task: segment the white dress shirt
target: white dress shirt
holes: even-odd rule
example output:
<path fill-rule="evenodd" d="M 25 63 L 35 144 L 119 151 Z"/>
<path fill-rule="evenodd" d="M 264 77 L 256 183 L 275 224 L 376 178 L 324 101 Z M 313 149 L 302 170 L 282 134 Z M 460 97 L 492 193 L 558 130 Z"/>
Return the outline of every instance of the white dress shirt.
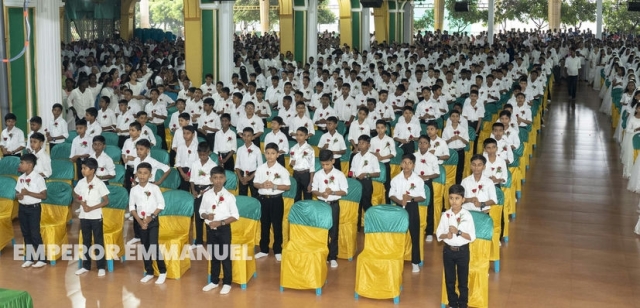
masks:
<path fill-rule="evenodd" d="M 8 151 L 14 151 L 21 147 L 25 147 L 25 139 L 23 131 L 19 128 L 14 126 L 10 132 L 6 127 L 2 132 L 2 140 L 0 140 L 0 146 L 4 146 Z"/>
<path fill-rule="evenodd" d="M 196 185 L 211 185 L 210 177 L 210 173 L 212 168 L 217 166 L 215 162 L 209 158 L 208 158 L 204 165 L 202 163 L 200 159 L 195 160 L 190 167 L 190 182 Z"/>
<path fill-rule="evenodd" d="M 166 118 L 167 114 L 168 116 L 166 103 L 162 102 L 158 100 L 155 104 L 153 102 L 149 102 L 145 107 L 145 111 L 150 119 L 149 122 L 157 125 L 159 124 L 163 124 L 165 120 L 157 117 L 153 117 L 153 113 L 155 110 L 155 114 L 161 116 L 165 116 Z"/>
<path fill-rule="evenodd" d="M 463 208 L 456 214 L 450 209 L 443 213 L 439 224 L 436 231 L 436 237 L 438 241 L 443 241 L 448 245 L 454 247 L 462 246 L 468 244 L 476 239 L 475 226 L 472 215 L 467 210 Z M 453 235 L 452 239 L 441 239 L 440 236 L 449 233 L 449 226 L 454 226 L 460 231 L 469 235 L 470 241 L 461 236 Z"/>
<path fill-rule="evenodd" d="M 316 171 L 315 160 L 315 153 L 313 148 L 309 144 L 305 142 L 302 146 L 299 144 L 294 145 L 291 149 L 290 154 L 290 159 L 293 163 L 294 161 L 293 168 L 296 171 L 308 171 L 312 173 Z"/>
<path fill-rule="evenodd" d="M 36 172 L 33 171 L 29 174 L 23 173 L 17 180 L 15 189 L 17 193 L 21 192 L 24 187 L 28 192 L 36 193 L 40 193 L 47 190 L 44 178 L 43 178 Z M 43 200 L 30 196 L 24 195 L 23 199 L 18 201 L 20 204 L 29 205 L 40 203 Z"/>
<path fill-rule="evenodd" d="M 346 151 L 346 145 L 343 136 L 336 131 L 335 130 L 332 136 L 330 132 L 323 134 L 318 143 L 318 148 L 323 149 L 326 143 L 328 145 L 327 150 L 334 151 Z M 339 154 L 333 154 L 334 159 L 338 159 L 343 155 Z"/>
<path fill-rule="evenodd" d="M 459 136 L 463 139 L 469 142 L 468 128 L 460 124 L 454 129 L 452 124 L 448 124 L 444 129 L 442 133 L 442 139 L 446 141 L 450 139 L 455 136 Z M 466 147 L 465 143 L 459 140 L 456 140 L 448 143 L 448 147 L 452 149 L 460 149 Z"/>
<path fill-rule="evenodd" d="M 353 174 L 354 177 L 357 177 L 364 173 L 365 174 L 370 174 L 379 173 L 380 171 L 379 161 L 378 161 L 377 157 L 370 152 L 366 152 L 363 156 L 360 151 L 359 153 L 355 154 L 351 163 L 350 170 Z"/>
<path fill-rule="evenodd" d="M 98 167 L 95 173 L 96 177 L 101 176 L 115 176 L 116 174 L 115 169 L 115 165 L 111 157 L 106 154 L 107 153 L 102 152 L 100 156 L 96 156 L 95 152 L 90 153 L 90 157 L 95 159 L 98 163 Z"/>
<path fill-rule="evenodd" d="M 433 154 L 437 157 L 445 156 L 449 156 L 450 155 L 448 146 L 444 139 L 441 138 L 436 136 L 436 139 L 432 140 L 430 140 L 430 145 L 429 150 L 436 150 Z M 439 159 L 437 163 L 441 164 L 445 161 Z"/>
<path fill-rule="evenodd" d="M 493 176 L 500 180 L 504 180 L 506 182 L 508 179 L 508 171 L 506 161 L 497 155 L 494 162 L 491 162 L 488 155 L 484 155 L 487 161 L 485 168 L 483 172 L 483 176 L 490 178 Z"/>
<path fill-rule="evenodd" d="M 115 114 L 113 110 L 109 108 L 108 108 L 104 111 L 101 109 L 98 110 L 98 114 L 97 121 L 101 127 L 107 127 L 116 126 L 117 122 L 117 119 Z"/>
<path fill-rule="evenodd" d="M 72 143 L 70 154 L 70 158 L 75 157 L 73 156 L 89 154 L 92 152 L 92 137 L 85 133 L 84 137 L 77 135 L 74 139 Z"/>
<path fill-rule="evenodd" d="M 370 147 L 370 152 L 375 153 L 379 153 L 380 156 L 384 156 L 391 155 L 395 157 L 397 153 L 396 152 L 395 142 L 390 136 L 385 135 L 381 138 L 377 136 L 371 138 Z M 391 162 L 389 158 L 379 161 L 385 163 Z"/>
<path fill-rule="evenodd" d="M 318 171 L 314 175 L 312 183 L 312 191 L 324 192 L 328 188 L 333 191 L 343 191 L 348 194 L 348 183 L 344 173 L 333 168 L 328 174 L 323 170 Z M 335 195 L 329 195 L 326 199 L 322 196 L 318 196 L 318 199 L 322 201 L 328 202 L 337 201 L 342 197 Z"/>
<path fill-rule="evenodd" d="M 221 125 L 220 118 L 216 112 L 212 111 L 208 114 L 204 111 L 198 119 L 198 126 L 201 130 L 205 125 L 209 128 L 221 130 Z M 206 134 L 215 133 L 213 132 L 208 130 Z"/>
<path fill-rule="evenodd" d="M 81 201 L 85 201 L 89 207 L 93 207 L 101 203 L 103 197 L 108 195 L 109 191 L 104 183 L 95 175 L 91 181 L 92 182 L 87 182 L 87 178 L 80 179 L 73 191 L 77 194 Z M 102 211 L 100 207 L 89 212 L 86 212 L 81 205 L 79 216 L 80 219 L 89 219 L 93 220 L 102 218 Z"/>
<path fill-rule="evenodd" d="M 149 140 L 141 135 L 136 139 L 134 140 L 131 138 L 126 139 L 124 143 L 121 151 L 121 155 L 129 156 L 133 156 L 135 157 L 137 156 L 136 145 L 137 142 L 143 139 Z M 126 165 L 131 167 L 135 166 L 134 165 L 133 161 L 128 161 Z"/>
<path fill-rule="evenodd" d="M 337 114 L 339 120 L 344 121 L 348 121 L 357 114 L 357 104 L 350 95 L 345 98 L 342 94 L 334 101 L 334 105 L 333 107 Z"/>
<path fill-rule="evenodd" d="M 308 132 L 308 134 L 313 135 L 315 134 L 315 128 L 314 124 L 312 120 L 306 116 L 301 117 L 297 115 L 296 114 L 289 122 L 290 129 L 289 132 L 290 134 L 296 132 L 298 128 L 303 127 L 307 128 Z"/>
<path fill-rule="evenodd" d="M 156 173 L 158 169 L 162 170 L 165 174 L 166 173 L 170 170 L 169 166 L 160 162 L 153 158 L 149 155 L 148 155 L 143 159 L 138 158 L 137 156 L 133 162 L 134 168 L 134 172 L 137 171 L 137 168 L 140 163 L 144 162 L 148 163 L 152 166 L 151 175 L 149 182 L 151 183 L 155 181 Z"/>
<path fill-rule="evenodd" d="M 49 154 L 43 149 L 45 148 L 41 148 L 39 152 L 35 153 L 33 153 L 36 157 L 37 158 L 37 162 L 35 166 L 34 167 L 34 172 L 36 172 L 39 174 L 44 174 L 44 178 L 49 178 L 52 174 L 51 160 Z"/>
<path fill-rule="evenodd" d="M 394 129 L 393 137 L 403 139 L 409 140 L 410 137 L 417 138 L 421 135 L 421 127 L 417 121 L 411 121 L 407 124 L 403 116 L 398 121 Z"/>
<path fill-rule="evenodd" d="M 263 162 L 262 158 L 262 154 L 259 148 L 252 143 L 248 146 L 244 145 L 238 148 L 237 151 L 234 169 L 238 169 L 245 172 L 252 172 L 256 170 Z"/>
<path fill-rule="evenodd" d="M 268 145 L 269 143 L 273 143 L 277 145 L 278 145 L 278 152 L 282 151 L 284 153 L 288 153 L 289 151 L 289 144 L 288 140 L 286 136 L 283 132 L 279 130 L 276 134 L 272 131 L 266 134 L 264 140 L 264 146 Z"/>
<path fill-rule="evenodd" d="M 288 170 L 277 162 L 275 162 L 273 166 L 269 168 L 268 163 L 262 164 L 257 168 L 254 179 L 254 183 L 263 183 L 267 181 L 271 181 L 275 185 L 281 185 L 290 186 L 291 183 Z M 284 190 L 262 188 L 257 191 L 261 195 L 276 195 L 284 193 Z"/>
<path fill-rule="evenodd" d="M 261 133 L 259 132 L 264 132 L 264 124 L 261 118 L 257 116 L 255 114 L 250 118 L 249 119 L 246 115 L 242 115 L 239 119 L 237 125 L 237 131 L 239 135 L 241 135 L 245 127 L 251 127 L 253 130 L 254 134 Z"/>
<path fill-rule="evenodd" d="M 150 182 L 149 182 L 144 186 L 140 185 L 136 185 L 131 188 L 129 202 L 129 211 L 137 211 L 139 217 L 143 218 L 151 215 L 158 209 L 165 209 L 165 201 L 160 189 L 158 186 Z"/>
<path fill-rule="evenodd" d="M 180 146 L 176 149 L 176 154 L 174 167 L 190 167 L 194 161 L 199 160 L 198 155 L 198 142 L 195 138 L 191 140 L 190 144 L 185 143 Z"/>
<path fill-rule="evenodd" d="M 91 140 L 91 144 L 92 142 L 93 137 L 100 135 L 102 132 L 102 128 L 100 123 L 98 123 L 100 122 L 96 120 L 92 123 L 91 123 L 87 121 L 87 128 L 86 133 Z"/>
<path fill-rule="evenodd" d="M 348 135 L 349 142 L 354 141 L 357 145 L 358 141 L 358 138 L 362 135 L 370 135 L 371 128 L 369 125 L 367 120 L 366 119 L 361 123 L 360 124 L 359 120 L 354 120 L 350 125 L 350 127 Z"/>
<path fill-rule="evenodd" d="M 477 197 L 479 202 L 486 202 L 490 200 L 494 201 L 497 205 L 497 200 L 496 189 L 494 183 L 488 178 L 484 176 L 481 176 L 480 180 L 476 181 L 473 174 L 469 176 L 462 180 L 461 184 L 465 189 L 465 198 L 470 198 Z M 463 208 L 472 211 L 480 211 L 480 208 L 475 206 L 473 203 L 468 202 L 463 204 Z M 488 206 L 486 209 L 488 210 Z"/>
<path fill-rule="evenodd" d="M 223 129 L 216 132 L 213 152 L 217 154 L 223 153 L 227 153 L 233 151 L 237 151 L 237 142 L 236 135 L 231 129 L 227 129 L 226 133 Z"/>
<path fill-rule="evenodd" d="M 210 189 L 203 194 L 202 201 L 199 212 L 200 217 L 206 217 L 210 214 L 214 214 L 214 220 L 204 219 L 205 224 L 208 224 L 213 221 L 223 221 L 230 217 L 234 217 L 235 219 L 239 219 L 239 213 L 237 208 L 235 196 L 228 191 L 223 186 L 217 194 L 214 189 Z"/>
<path fill-rule="evenodd" d="M 408 179 L 404 177 L 404 172 L 402 171 L 391 180 L 390 186 L 389 197 L 394 196 L 398 199 L 402 200 L 403 196 L 405 194 L 415 198 L 421 197 L 426 199 L 426 194 L 424 188 L 424 181 L 414 172 L 412 172 Z"/>
<path fill-rule="evenodd" d="M 127 111 L 126 113 L 122 114 L 117 117 L 116 126 L 117 129 L 123 130 L 123 132 L 117 134 L 120 136 L 129 136 L 129 132 L 128 131 L 130 125 L 134 120 L 135 122 L 135 117 L 131 112 Z"/>
<path fill-rule="evenodd" d="M 427 151 L 423 154 L 419 151 L 414 153 L 416 160 L 414 168 L 414 173 L 420 176 L 426 176 L 436 174 L 440 175 L 439 165 L 437 157 L 429 151 Z"/>
<path fill-rule="evenodd" d="M 61 138 L 54 140 L 49 141 L 55 144 L 64 143 L 66 138 L 69 136 L 68 131 L 68 126 L 66 120 L 61 116 L 52 121 L 45 130 L 45 134 L 47 131 L 53 137 L 63 136 L 65 138 Z"/>
<path fill-rule="evenodd" d="M 337 113 L 336 112 L 332 107 L 328 106 L 326 109 L 322 109 L 321 107 L 315 111 L 314 116 L 312 122 L 315 123 L 320 120 L 325 120 L 332 116 L 337 117 Z M 326 127 L 326 123 L 324 124 L 315 124 L 319 127 L 325 129 Z"/>

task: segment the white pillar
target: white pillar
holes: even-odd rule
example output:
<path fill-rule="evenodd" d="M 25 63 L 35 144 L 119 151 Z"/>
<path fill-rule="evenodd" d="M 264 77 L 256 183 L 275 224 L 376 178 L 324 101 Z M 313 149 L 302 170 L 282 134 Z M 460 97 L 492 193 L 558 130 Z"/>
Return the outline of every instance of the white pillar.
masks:
<path fill-rule="evenodd" d="M 403 26 L 403 43 L 407 43 L 412 44 L 413 42 L 413 29 L 414 9 L 413 2 L 407 2 L 404 6 L 404 18 L 402 28 Z"/>
<path fill-rule="evenodd" d="M 317 61 L 318 30 L 318 25 L 317 21 L 318 13 L 318 0 L 308 0 L 307 23 L 307 46 L 306 59 L 304 59 L 303 64 L 308 62 L 310 57 L 314 57 L 315 61 Z"/>
<path fill-rule="evenodd" d="M 370 23 L 371 13 L 370 8 L 366 7 L 362 7 L 361 18 L 361 49 L 370 52 L 370 41 L 371 37 L 370 30 Z"/>
<path fill-rule="evenodd" d="M 494 23 L 495 7 L 494 0 L 489 0 L 488 3 L 488 25 L 487 38 L 489 45 L 493 44 Z"/>
<path fill-rule="evenodd" d="M 139 5 L 140 19 L 140 28 L 144 29 L 148 29 L 151 28 L 150 23 L 149 1 L 150 0 L 140 0 Z"/>
<path fill-rule="evenodd" d="M 233 58 L 233 42 L 234 40 L 233 36 L 234 32 L 233 11 L 234 2 L 230 1 L 221 1 L 218 12 L 219 28 L 217 29 L 219 37 L 219 50 L 217 62 L 219 65 L 219 72 L 221 81 L 226 85 L 230 85 L 233 72 L 234 63 Z"/>
<path fill-rule="evenodd" d="M 603 4 L 602 0 L 597 0 L 596 22 L 596 36 L 597 40 L 602 38 L 602 32 L 603 12 Z"/>
<path fill-rule="evenodd" d="M 31 38 L 35 38 L 36 50 L 36 74 L 35 78 L 37 85 L 37 100 L 38 113 L 42 118 L 44 127 L 54 119 L 51 113 L 53 105 L 57 103 L 62 103 L 61 74 L 61 53 L 60 44 L 61 40 L 60 31 L 60 7 L 64 5 L 61 0 L 37 0 L 35 22 L 36 26 L 35 31 Z"/>

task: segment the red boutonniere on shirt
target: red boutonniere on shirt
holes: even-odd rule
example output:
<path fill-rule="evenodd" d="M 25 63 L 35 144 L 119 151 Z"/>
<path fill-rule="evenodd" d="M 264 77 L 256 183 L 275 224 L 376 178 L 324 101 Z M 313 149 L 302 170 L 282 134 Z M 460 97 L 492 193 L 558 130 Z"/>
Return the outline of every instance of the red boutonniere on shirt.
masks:
<path fill-rule="evenodd" d="M 473 190 L 472 188 L 472 193 L 474 193 L 474 195 L 477 191 L 478 190 L 474 188 Z"/>
<path fill-rule="evenodd" d="M 290 154 L 290 156 L 294 156 L 295 152 L 294 154 L 294 151 L 291 151 Z"/>
<path fill-rule="evenodd" d="M 376 149 L 376 153 L 379 153 L 380 151 L 380 149 Z"/>
<path fill-rule="evenodd" d="M 227 141 L 230 142 L 232 141 L 232 137 L 228 137 Z"/>
<path fill-rule="evenodd" d="M 9 138 L 12 138 L 13 136 L 13 134 L 11 132 L 9 135 Z"/>
<path fill-rule="evenodd" d="M 437 142 L 435 143 L 435 147 L 437 147 L 441 144 L 438 142 Z"/>
<path fill-rule="evenodd" d="M 308 128 L 308 123 L 305 123 L 304 127 L 307 128 Z"/>
<path fill-rule="evenodd" d="M 454 131 L 454 135 L 458 135 L 461 133 L 458 131 Z"/>
<path fill-rule="evenodd" d="M 27 186 L 29 186 L 31 181 L 30 177 L 29 179 L 28 177 L 25 181 Z"/>
<path fill-rule="evenodd" d="M 423 172 L 422 170 L 420 173 L 421 176 L 424 176 L 425 174 L 424 170 Z"/>
<path fill-rule="evenodd" d="M 279 144 L 283 143 L 283 139 L 279 139 Z"/>
<path fill-rule="evenodd" d="M 5 141 L 7 141 L 7 138 L 5 137 L 2 139 Z"/>
<path fill-rule="evenodd" d="M 206 174 L 203 170 L 199 170 L 199 171 L 198 175 L 201 176 L 206 176 Z"/>
<path fill-rule="evenodd" d="M 188 150 L 188 151 L 189 156 L 192 152 L 191 150 Z"/>
<path fill-rule="evenodd" d="M 350 108 L 351 106 L 351 104 L 347 104 L 347 107 Z"/>
<path fill-rule="evenodd" d="M 479 191 L 481 191 L 483 187 L 482 185 L 479 185 L 478 188 Z"/>
<path fill-rule="evenodd" d="M 81 145 L 83 146 L 81 147 L 87 147 L 88 144 L 87 141 L 83 141 Z"/>
<path fill-rule="evenodd" d="M 146 191 L 144 192 L 147 197 L 147 199 L 150 197 L 151 193 L 150 191 Z"/>
<path fill-rule="evenodd" d="M 491 167 L 491 171 L 494 171 L 495 168 L 493 167 Z"/>
<path fill-rule="evenodd" d="M 367 166 L 368 164 L 368 160 L 365 160 L 363 166 Z"/>
<path fill-rule="evenodd" d="M 426 159 L 421 159 L 421 163 L 426 164 Z"/>
<path fill-rule="evenodd" d="M 93 185 L 90 185 L 88 186 L 89 194 L 90 192 L 93 188 Z"/>
<path fill-rule="evenodd" d="M 330 185 L 332 183 L 334 183 L 335 179 L 334 175 L 333 177 L 332 175 L 329 179 L 329 181 Z M 326 180 L 325 181 L 326 183 Z"/>
<path fill-rule="evenodd" d="M 54 127 L 58 127 L 58 122 L 54 122 Z"/>
<path fill-rule="evenodd" d="M 176 128 L 176 124 L 173 124 L 173 128 Z"/>
<path fill-rule="evenodd" d="M 508 136 L 510 136 L 510 131 L 507 131 L 506 134 Z"/>
<path fill-rule="evenodd" d="M 148 135 L 148 131 L 144 131 L 144 135 Z"/>
<path fill-rule="evenodd" d="M 82 196 L 78 196 L 78 200 L 81 201 L 83 200 Z"/>
<path fill-rule="evenodd" d="M 143 219 L 145 218 L 146 214 L 144 211 L 140 211 L 142 212 L 140 213 Z"/>
<path fill-rule="evenodd" d="M 130 154 L 130 150 L 126 150 L 126 154 Z"/>
<path fill-rule="evenodd" d="M 129 119 L 128 117 L 126 120 L 125 118 L 125 123 L 128 123 Z M 57 127 L 57 122 L 56 125 Z"/>
<path fill-rule="evenodd" d="M 478 107 L 473 107 L 475 112 L 476 110 L 477 112 Z"/>
<path fill-rule="evenodd" d="M 249 148 L 248 151 L 247 149 L 248 154 L 252 154 L 253 150 Z"/>
<path fill-rule="evenodd" d="M 280 179 L 281 178 L 279 174 L 277 173 L 275 173 L 274 176 L 274 180 Z"/>
<path fill-rule="evenodd" d="M 415 189 L 416 187 L 417 186 L 413 183 L 411 183 L 409 190 L 411 191 Z"/>
<path fill-rule="evenodd" d="M 106 113 L 104 116 L 103 114 L 103 118 L 106 119 L 107 117 Z"/>
<path fill-rule="evenodd" d="M 503 151 L 507 151 L 507 147 L 505 145 L 503 148 Z"/>
<path fill-rule="evenodd" d="M 308 152 L 306 151 L 303 152 L 303 157 L 306 157 L 308 154 Z"/>
<path fill-rule="evenodd" d="M 330 143 L 330 139 L 327 139 L 326 142 L 329 143 Z"/>
<path fill-rule="evenodd" d="M 104 171 L 104 167 L 102 167 L 101 166 L 100 171 Z"/>
<path fill-rule="evenodd" d="M 502 172 L 502 168 L 500 167 L 498 167 L 496 171 L 496 173 L 501 173 Z"/>
<path fill-rule="evenodd" d="M 525 115 L 525 111 L 524 110 L 520 113 L 524 116 Z"/>

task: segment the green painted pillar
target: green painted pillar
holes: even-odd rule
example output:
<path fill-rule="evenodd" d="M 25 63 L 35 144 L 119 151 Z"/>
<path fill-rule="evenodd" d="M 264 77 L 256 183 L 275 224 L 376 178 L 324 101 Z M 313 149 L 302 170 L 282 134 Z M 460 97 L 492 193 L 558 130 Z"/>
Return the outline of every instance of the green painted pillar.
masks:
<path fill-rule="evenodd" d="M 397 37 L 398 39 L 397 32 L 397 8 L 398 6 L 396 0 L 389 0 L 388 3 L 388 8 L 389 20 L 388 24 L 389 30 L 389 41 L 390 43 L 395 42 L 397 42 Z"/>
<path fill-rule="evenodd" d="M 307 18 L 308 2 L 305 0 L 293 0 L 294 5 L 293 8 L 294 30 L 293 28 L 294 36 L 294 60 L 300 63 L 305 63 L 307 59 L 306 53 L 307 47 Z"/>
<path fill-rule="evenodd" d="M 363 15 L 362 17 L 362 9 L 359 0 L 351 0 L 351 8 L 352 30 L 352 43 L 353 49 L 357 49 L 362 52 L 361 35 L 362 27 L 361 27 Z"/>

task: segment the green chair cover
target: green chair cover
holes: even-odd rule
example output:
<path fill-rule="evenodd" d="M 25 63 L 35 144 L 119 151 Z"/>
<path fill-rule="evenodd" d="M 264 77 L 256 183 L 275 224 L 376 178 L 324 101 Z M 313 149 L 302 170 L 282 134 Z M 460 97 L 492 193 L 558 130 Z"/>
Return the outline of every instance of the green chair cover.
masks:
<path fill-rule="evenodd" d="M 316 134 L 309 138 L 307 142 L 311 145 L 314 146 L 318 146 L 319 142 L 321 138 L 322 137 L 321 132 L 316 132 Z"/>
<path fill-rule="evenodd" d="M 13 178 L 4 176 L 0 176 L 0 198 L 8 199 L 10 200 L 14 200 L 16 192 L 15 193 L 16 182 Z"/>
<path fill-rule="evenodd" d="M 422 206 L 428 206 L 429 204 L 428 205 L 430 198 L 432 192 L 431 191 L 427 185 L 424 185 L 425 195 L 425 201 L 422 202 L 417 205 Z"/>
<path fill-rule="evenodd" d="M 348 186 L 348 194 L 342 198 L 345 200 L 356 202 L 360 202 L 361 201 L 362 193 L 362 187 L 359 181 L 355 179 L 349 178 L 347 178 Z"/>
<path fill-rule="evenodd" d="M 409 225 L 408 214 L 405 209 L 399 206 L 389 205 L 381 205 L 370 207 L 366 212 L 366 217 L 364 229 L 366 233 L 379 233 L 383 232 L 388 233 L 406 233 Z"/>
<path fill-rule="evenodd" d="M 634 149 L 640 149 L 640 134 L 635 134 L 632 140 Z"/>
<path fill-rule="evenodd" d="M 173 189 L 178 189 L 178 186 L 179 188 L 181 182 L 181 178 L 178 171 L 174 168 L 172 168 L 171 171 L 165 180 L 161 183 L 160 187 L 164 188 Z M 163 171 L 159 169 L 160 170 L 156 170 L 155 181 L 157 181 L 164 175 Z"/>
<path fill-rule="evenodd" d="M 52 160 L 57 159 L 67 159 L 67 161 L 70 157 L 71 151 L 71 143 L 60 143 L 62 144 L 58 144 L 51 150 L 51 154 L 50 157 Z"/>
<path fill-rule="evenodd" d="M 41 202 L 54 205 L 67 206 L 71 204 L 72 200 L 72 188 L 69 184 L 62 182 L 46 182 L 47 192 L 47 198 Z"/>
<path fill-rule="evenodd" d="M 458 155 L 456 151 L 452 149 L 449 149 L 449 153 L 450 155 L 449 159 L 443 162 L 443 165 L 450 165 L 457 166 L 458 162 Z"/>
<path fill-rule="evenodd" d="M 65 139 L 65 143 L 72 143 L 76 136 L 77 136 L 77 132 L 74 130 L 70 131 L 68 131 L 68 138 Z M 56 146 L 61 145 L 59 144 L 55 146 L 58 147 Z"/>
<path fill-rule="evenodd" d="M 497 204 L 497 205 L 502 206 L 504 205 L 504 194 L 501 189 L 496 188 Z"/>
<path fill-rule="evenodd" d="M 1 159 L 0 160 L 0 174 L 3 175 L 20 175 L 18 169 L 20 162 L 20 157 L 10 156 L 9 157 L 5 157 Z"/>
<path fill-rule="evenodd" d="M 272 129 L 270 128 L 265 127 L 264 130 L 263 134 L 261 135 L 260 136 L 260 142 L 264 142 L 265 138 L 266 135 L 272 131 Z"/>
<path fill-rule="evenodd" d="M 118 146 L 118 144 L 119 138 L 117 134 L 113 132 L 102 132 L 102 134 L 101 134 L 105 139 L 106 145 L 109 145 Z"/>
<path fill-rule="evenodd" d="M 434 179 L 433 182 L 435 182 L 444 185 L 446 182 L 446 171 L 443 165 L 439 165 L 440 174 L 439 177 Z"/>
<path fill-rule="evenodd" d="M 191 217 L 193 214 L 194 208 L 193 204 L 194 200 L 193 196 L 189 193 L 185 191 L 179 190 L 170 190 L 162 193 L 164 198 L 165 204 L 165 208 L 160 212 L 159 216 L 182 216 Z"/>
<path fill-rule="evenodd" d="M 169 165 L 169 155 L 167 151 L 166 150 L 153 148 L 150 152 L 151 157 L 162 163 L 166 165 Z"/>
<path fill-rule="evenodd" d="M 74 164 L 68 160 L 57 159 L 51 161 L 52 175 L 51 173 L 50 179 L 73 180 L 75 175 L 74 168 Z"/>
<path fill-rule="evenodd" d="M 124 187 L 118 186 L 108 185 L 107 188 L 109 191 L 109 203 L 106 208 L 120 209 L 124 210 L 128 212 L 129 195 L 127 191 Z"/>
<path fill-rule="evenodd" d="M 288 191 L 284 191 L 283 196 L 284 198 L 288 198 L 295 199 L 295 197 L 297 190 L 297 182 L 294 178 L 290 176 L 290 180 L 291 184 L 290 188 Z"/>
<path fill-rule="evenodd" d="M 331 208 L 328 204 L 322 201 L 316 201 L 307 200 L 303 201 L 298 201 L 291 207 L 288 218 L 291 224 L 295 224 L 326 229 L 330 229 L 333 223 L 332 219 Z"/>
<path fill-rule="evenodd" d="M 476 233 L 476 238 L 481 239 L 487 240 L 491 241 L 493 234 L 493 222 L 490 216 L 484 213 L 475 211 L 470 211 L 471 215 L 473 219 Z"/>
<path fill-rule="evenodd" d="M 260 220 L 261 214 L 261 205 L 259 201 L 255 198 L 246 196 L 235 196 L 236 200 L 236 203 L 240 217 L 246 218 L 254 220 Z"/>
<path fill-rule="evenodd" d="M 219 163 L 219 159 L 218 154 L 212 152 L 209 156 L 216 165 L 220 164 Z"/>
<path fill-rule="evenodd" d="M 162 141 L 163 139 L 158 135 L 156 134 L 154 135 L 156 144 L 152 146 L 152 149 L 162 149 Z"/>
<path fill-rule="evenodd" d="M 403 150 L 399 147 L 396 145 L 396 156 L 392 157 L 390 160 L 390 164 L 393 165 L 400 165 L 402 160 L 402 156 L 405 154 Z"/>
<path fill-rule="evenodd" d="M 157 133 L 157 126 L 154 124 L 150 123 L 146 123 L 145 126 L 148 126 L 146 127 L 150 128 L 151 132 L 155 135 L 157 135 L 158 131 Z"/>
<path fill-rule="evenodd" d="M 115 164 L 115 170 L 116 174 L 114 179 L 112 180 L 116 183 L 124 184 L 124 180 L 125 172 L 126 171 L 124 166 L 120 164 Z"/>
<path fill-rule="evenodd" d="M 234 172 L 227 170 L 225 170 L 226 180 L 224 187 L 228 190 L 236 190 L 238 187 L 238 180 L 237 176 Z"/>
<path fill-rule="evenodd" d="M 121 162 L 121 156 L 122 152 L 120 148 L 115 145 L 107 145 L 105 148 L 104 153 L 105 153 L 113 160 L 114 164 L 120 164 Z M 54 149 L 55 151 L 55 146 Z"/>

